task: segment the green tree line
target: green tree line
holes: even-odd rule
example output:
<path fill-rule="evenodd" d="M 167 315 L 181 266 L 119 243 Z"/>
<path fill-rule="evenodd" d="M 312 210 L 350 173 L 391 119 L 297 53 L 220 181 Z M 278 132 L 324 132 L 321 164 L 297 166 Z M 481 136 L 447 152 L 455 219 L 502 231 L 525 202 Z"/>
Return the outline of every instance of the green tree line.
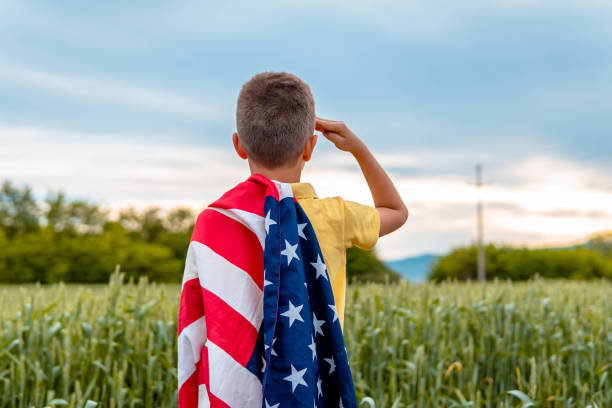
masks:
<path fill-rule="evenodd" d="M 485 252 L 486 275 L 489 280 L 497 278 L 501 279 L 526 280 L 536 275 L 546 278 L 591 279 L 603 278 L 612 279 L 612 232 L 603 232 L 594 236 L 584 244 L 568 248 L 528 249 L 505 246 L 486 245 Z M 448 279 L 463 280 L 477 280 L 477 249 L 475 245 L 455 249 L 445 256 L 441 257 L 433 264 L 428 277 L 432 281 L 440 281 Z"/>
<path fill-rule="evenodd" d="M 181 207 L 166 211 L 156 207 L 139 210 L 126 208 L 113 217 L 97 204 L 82 200 L 69 199 L 63 192 L 50 192 L 44 200 L 36 200 L 29 186 L 18 187 L 9 181 L 4 181 L 0 190 L 0 283 L 59 282 L 106 283 L 118 263 L 127 278 L 147 276 L 149 280 L 161 282 L 181 282 L 186 254 L 196 215 L 191 208 Z M 400 278 L 382 263 L 373 251 L 364 251 L 358 248 L 351 248 L 347 254 L 347 273 L 349 281 L 396 281 Z"/>

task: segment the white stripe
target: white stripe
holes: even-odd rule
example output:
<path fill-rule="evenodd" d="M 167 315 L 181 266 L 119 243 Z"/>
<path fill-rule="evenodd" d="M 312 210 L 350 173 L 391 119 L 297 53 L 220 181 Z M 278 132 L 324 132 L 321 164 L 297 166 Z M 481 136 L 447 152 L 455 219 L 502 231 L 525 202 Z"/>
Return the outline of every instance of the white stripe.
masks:
<path fill-rule="evenodd" d="M 211 209 L 216 211 L 243 224 L 255 234 L 259 240 L 263 248 L 265 248 L 265 240 L 266 236 L 265 229 L 265 219 L 261 215 L 238 209 L 225 209 L 214 207 L 209 207 L 206 209 Z"/>
<path fill-rule="evenodd" d="M 201 384 L 198 388 L 198 407 L 196 408 L 209 408 L 210 406 L 210 402 L 205 384 Z"/>
<path fill-rule="evenodd" d="M 249 408 L 262 406 L 262 385 L 257 376 L 244 367 L 223 350 L 209 340 L 206 344 L 208 349 L 210 392 L 219 398 L 232 408 Z"/>
<path fill-rule="evenodd" d="M 284 199 L 285 198 L 289 197 L 293 197 L 293 192 L 290 183 L 281 182 L 274 180 L 272 180 L 275 184 L 277 188 L 279 195 L 279 201 Z"/>
<path fill-rule="evenodd" d="M 196 260 L 191 249 L 191 245 L 189 245 L 188 250 L 186 255 L 186 259 L 184 271 L 183 275 L 182 286 L 184 288 L 185 283 L 190 280 L 194 279 L 198 277 L 197 272 L 197 267 Z"/>
<path fill-rule="evenodd" d="M 177 340 L 178 344 L 178 388 L 180 389 L 183 384 L 195 371 L 195 365 L 200 359 L 200 354 L 203 346 L 206 340 L 206 328 L 205 317 L 203 316 L 185 327 L 181 332 Z"/>
<path fill-rule="evenodd" d="M 191 245 L 195 257 L 201 286 L 213 293 L 224 301 L 253 325 L 258 331 L 263 317 L 263 292 L 253 280 L 249 274 L 213 251 L 208 246 L 196 241 L 191 241 Z"/>

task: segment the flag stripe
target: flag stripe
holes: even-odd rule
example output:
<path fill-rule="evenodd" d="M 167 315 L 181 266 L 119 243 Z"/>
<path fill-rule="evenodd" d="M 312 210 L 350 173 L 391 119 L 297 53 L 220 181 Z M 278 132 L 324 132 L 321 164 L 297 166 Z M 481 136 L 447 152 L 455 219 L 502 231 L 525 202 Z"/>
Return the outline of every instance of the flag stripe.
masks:
<path fill-rule="evenodd" d="M 211 408 L 232 408 L 222 400 L 214 395 L 209 393 L 209 396 L 211 404 Z"/>
<path fill-rule="evenodd" d="M 198 405 L 198 387 L 196 373 L 196 369 L 194 366 L 194 370 L 192 374 L 183 384 L 179 384 L 178 398 L 180 407 L 194 407 L 203 408 Z"/>
<path fill-rule="evenodd" d="M 182 282 L 182 287 L 184 287 L 185 283 L 190 280 L 198 277 L 197 265 L 194 258 L 192 253 L 191 246 L 189 246 L 187 252 L 185 265 Z"/>
<path fill-rule="evenodd" d="M 229 305 L 213 293 L 202 288 L 202 292 L 207 312 L 207 319 L 206 323 L 207 335 L 207 339 L 214 342 L 220 347 L 242 366 L 246 366 L 254 349 L 257 339 L 257 329 L 247 320 L 242 315 L 238 313 Z M 263 308 L 261 300 L 255 308 L 258 309 Z"/>
<path fill-rule="evenodd" d="M 201 317 L 186 327 L 184 329 L 178 337 L 178 352 L 181 363 L 178 368 L 178 379 L 179 387 L 192 375 L 195 370 L 196 364 L 200 359 L 201 350 L 206 340 L 207 332 L 206 324 L 204 316 Z"/>
<path fill-rule="evenodd" d="M 201 228 L 194 232 L 192 240 L 208 246 L 213 251 L 247 273 L 260 289 L 263 289 L 263 250 L 257 236 L 249 229 L 239 222 L 213 210 L 204 210 L 202 218 L 202 222 L 206 222 L 206 228 Z M 198 264 L 201 260 L 198 256 L 197 261 L 199 270 L 207 269 Z M 226 239 L 219 239 L 220 234 L 232 238 Z M 240 242 L 240 248 L 235 247 Z M 214 271 L 216 275 L 220 272 Z"/>
<path fill-rule="evenodd" d="M 278 192 L 278 196 L 277 198 L 279 201 L 284 199 L 285 198 L 289 197 L 293 197 L 293 192 L 290 184 L 288 183 L 283 183 L 276 181 L 273 180 L 274 183 Z"/>
<path fill-rule="evenodd" d="M 201 286 L 220 298 L 255 327 L 259 327 L 263 316 L 262 302 L 263 292 L 245 271 L 237 267 L 215 252 L 205 244 L 194 241 L 189 245 L 193 247 L 193 253 L 200 271 L 199 281 Z M 204 305 L 208 305 L 205 300 Z"/>
<path fill-rule="evenodd" d="M 219 406 L 216 402 L 216 398 L 210 393 L 209 384 L 209 362 L 208 349 L 206 345 L 209 342 L 205 342 L 204 346 L 202 348 L 200 364 L 200 370 L 198 370 L 198 383 L 200 386 L 198 391 L 201 392 L 201 388 L 204 387 L 204 391 L 206 391 L 209 400 L 212 407 Z"/>
<path fill-rule="evenodd" d="M 199 279 L 195 278 L 185 282 L 182 293 L 180 297 L 180 302 L 178 322 L 178 329 L 179 337 L 183 330 L 183 329 L 204 315 L 204 306 L 201 295 L 201 287 Z"/>
<path fill-rule="evenodd" d="M 206 384 L 202 384 L 198 386 L 198 403 L 197 408 L 207 408 L 211 407 L 211 403 L 209 394 L 207 388 Z"/>
<path fill-rule="evenodd" d="M 241 183 L 230 190 L 217 200 L 211 204 L 212 207 L 225 208 L 227 209 L 232 208 L 239 209 L 262 216 L 264 216 L 264 201 L 266 193 L 266 186 L 259 183 Z"/>
<path fill-rule="evenodd" d="M 262 407 L 261 381 L 252 373 L 243 366 L 239 364 L 221 348 L 209 339 L 206 344 L 208 349 L 210 384 L 210 392 L 229 406 L 235 408 Z"/>
<path fill-rule="evenodd" d="M 239 222 L 247 227 L 254 233 L 255 233 L 261 244 L 262 248 L 265 248 L 265 240 L 266 236 L 265 229 L 265 218 L 259 215 L 238 209 L 228 209 L 212 207 L 209 206 L 208 209 L 217 211 Z"/>

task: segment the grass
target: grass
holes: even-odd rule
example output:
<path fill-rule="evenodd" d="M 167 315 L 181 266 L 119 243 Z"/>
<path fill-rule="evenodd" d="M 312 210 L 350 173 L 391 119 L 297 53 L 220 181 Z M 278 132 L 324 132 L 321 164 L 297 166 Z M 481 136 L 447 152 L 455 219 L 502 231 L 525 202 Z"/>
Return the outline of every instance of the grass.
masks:
<path fill-rule="evenodd" d="M 535 280 L 521 283 L 491 282 L 483 285 L 475 283 L 407 284 L 388 285 L 370 284 L 348 287 L 345 321 L 345 339 L 358 398 L 366 406 L 375 403 L 377 407 L 612 407 L 612 283 L 604 281 L 586 282 Z M 64 406 L 77 407 L 176 407 L 176 321 L 180 287 L 176 285 L 162 285 L 148 282 L 124 283 L 121 274 L 115 274 L 108 285 L 25 285 L 0 287 L 0 407 Z"/>

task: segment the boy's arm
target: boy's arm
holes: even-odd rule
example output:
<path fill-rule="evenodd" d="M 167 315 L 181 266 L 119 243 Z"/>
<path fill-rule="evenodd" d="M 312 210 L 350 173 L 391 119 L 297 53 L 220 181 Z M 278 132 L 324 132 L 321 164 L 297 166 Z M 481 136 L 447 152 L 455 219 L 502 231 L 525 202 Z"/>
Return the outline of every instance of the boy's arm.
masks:
<path fill-rule="evenodd" d="M 341 121 L 333 121 L 317 117 L 315 123 L 315 130 L 321 131 L 324 136 L 335 144 L 338 149 L 350 152 L 356 159 L 363 173 L 369 187 L 376 208 L 380 215 L 380 236 L 386 235 L 402 226 L 408 218 L 408 210 L 393 183 L 376 159 L 363 142 Z"/>

